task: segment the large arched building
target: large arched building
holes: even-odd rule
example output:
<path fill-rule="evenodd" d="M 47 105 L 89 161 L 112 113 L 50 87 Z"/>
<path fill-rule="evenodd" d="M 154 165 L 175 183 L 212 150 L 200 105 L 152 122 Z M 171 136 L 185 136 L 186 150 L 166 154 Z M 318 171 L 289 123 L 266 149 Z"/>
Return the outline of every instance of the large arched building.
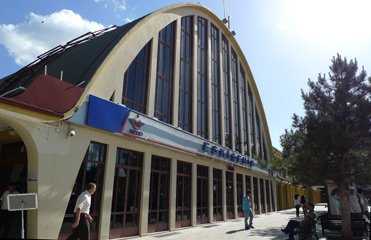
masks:
<path fill-rule="evenodd" d="M 98 187 L 93 199 L 92 212 L 94 219 L 92 234 L 95 238 L 104 239 L 136 235 L 238 218 L 242 216 L 241 199 L 247 188 L 252 190 L 255 215 L 277 210 L 277 184 L 272 172 L 260 167 L 257 161 L 271 161 L 272 147 L 267 123 L 259 93 L 247 61 L 232 33 L 220 19 L 207 9 L 197 4 L 178 4 L 161 9 L 120 27 L 115 26 L 79 37 L 42 55 L 34 62 L 0 81 L 0 158 L 2 182 L 16 181 L 25 192 L 38 194 L 38 209 L 27 211 L 27 238 L 55 239 L 64 237 L 70 232 L 75 200 L 88 182 L 96 182 Z"/>

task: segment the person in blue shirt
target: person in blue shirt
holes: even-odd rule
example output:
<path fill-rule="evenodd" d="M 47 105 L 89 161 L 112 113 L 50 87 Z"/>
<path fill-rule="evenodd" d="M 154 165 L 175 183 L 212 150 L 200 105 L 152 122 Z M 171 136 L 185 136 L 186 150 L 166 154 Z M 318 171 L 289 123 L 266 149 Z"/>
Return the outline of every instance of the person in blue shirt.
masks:
<path fill-rule="evenodd" d="M 251 191 L 249 190 L 248 189 L 245 195 L 244 195 L 242 200 L 242 204 L 244 215 L 245 230 L 247 230 L 251 228 L 254 228 L 252 224 L 253 222 L 253 215 L 251 202 Z"/>

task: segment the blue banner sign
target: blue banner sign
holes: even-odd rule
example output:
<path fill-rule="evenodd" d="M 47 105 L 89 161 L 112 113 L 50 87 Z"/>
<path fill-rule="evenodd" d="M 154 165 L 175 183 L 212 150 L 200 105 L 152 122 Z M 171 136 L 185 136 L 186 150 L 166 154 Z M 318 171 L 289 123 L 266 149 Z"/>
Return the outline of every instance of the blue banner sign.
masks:
<path fill-rule="evenodd" d="M 93 127 L 116 133 L 120 133 L 127 136 L 137 138 L 152 144 L 161 145 L 170 148 L 197 155 L 206 156 L 231 164 L 255 169 L 255 162 L 253 159 L 211 142 L 207 141 L 203 138 L 166 123 L 160 121 L 156 119 L 135 111 L 122 105 L 113 103 L 104 99 L 90 95 L 89 99 L 89 103 L 86 109 L 87 113 L 86 125 Z"/>

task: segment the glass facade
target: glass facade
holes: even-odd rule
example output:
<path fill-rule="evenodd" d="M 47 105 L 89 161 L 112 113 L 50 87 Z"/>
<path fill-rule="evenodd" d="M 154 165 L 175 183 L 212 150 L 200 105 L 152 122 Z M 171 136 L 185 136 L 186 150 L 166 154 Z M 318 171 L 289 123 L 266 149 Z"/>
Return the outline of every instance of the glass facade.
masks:
<path fill-rule="evenodd" d="M 266 207 L 264 194 L 265 194 L 264 188 L 265 184 L 264 186 L 265 182 L 264 179 L 259 179 L 260 185 L 260 202 L 262 207 L 261 211 L 262 213 L 266 213 L 267 209 Z"/>
<path fill-rule="evenodd" d="M 223 96 L 224 98 L 223 105 L 224 103 L 224 132 L 225 146 L 229 148 L 230 149 L 232 149 L 232 137 L 231 116 L 230 95 L 230 79 L 229 75 L 230 71 L 229 56 L 229 45 L 228 41 L 223 34 L 222 45 L 222 70 L 224 86 Z"/>
<path fill-rule="evenodd" d="M 257 112 L 256 110 L 255 114 L 256 118 L 256 139 L 257 151 L 257 155 L 261 160 L 262 158 L 262 151 L 261 136 L 260 138 L 261 134 L 260 119 L 260 118 Z"/>
<path fill-rule="evenodd" d="M 112 204 L 110 228 L 110 237 L 113 238 L 130 236 L 138 234 L 139 217 L 140 207 L 140 199 L 142 175 L 143 153 L 132 151 L 125 149 L 117 148 L 116 161 Z"/>
<path fill-rule="evenodd" d="M 246 79 L 245 72 L 243 69 L 242 65 L 240 65 L 240 85 L 239 83 L 240 89 L 241 102 L 242 114 L 242 137 L 241 135 L 242 141 L 243 152 L 245 155 L 249 155 L 248 140 L 248 126 L 247 117 L 248 119 L 247 98 L 246 89 L 247 83 Z"/>
<path fill-rule="evenodd" d="M 246 189 L 253 190 L 255 213 L 270 211 L 274 203 L 272 181 L 273 177 L 253 168 L 238 166 L 242 162 L 239 154 L 234 151 L 247 155 L 255 154 L 268 160 L 271 148 L 269 139 L 264 113 L 260 107 L 259 97 L 255 99 L 256 89 L 244 57 L 229 32 L 223 35 L 225 28 L 215 17 L 196 7 L 194 11 L 202 16 L 180 16 L 193 11 L 191 6 L 185 9 L 164 11 L 159 14 L 149 14 L 143 22 L 135 22 L 127 28 L 121 28 L 112 44 L 118 44 L 105 60 L 102 55 L 103 68 L 107 62 L 112 65 L 93 76 L 93 80 L 106 77 L 107 87 L 101 82 L 86 89 L 89 93 L 96 94 L 113 102 L 124 105 L 138 114 L 130 114 L 130 119 L 122 124 L 122 129 L 113 133 L 106 128 L 82 121 L 87 119 L 67 120 L 67 124 L 76 128 L 77 133 L 85 134 L 78 139 L 70 137 L 63 143 L 63 148 L 49 164 L 31 159 L 30 171 L 40 162 L 40 169 L 44 170 L 54 166 L 55 159 L 66 157 L 73 160 L 65 161 L 76 169 L 69 174 L 71 182 L 58 187 L 59 195 L 54 192 L 48 198 L 58 200 L 58 208 L 65 212 L 58 238 L 63 240 L 71 231 L 74 206 L 77 198 L 89 182 L 95 182 L 98 188 L 92 198 L 90 212 L 94 220 L 90 230 L 92 239 L 111 238 L 122 238 L 207 223 L 242 217 L 242 197 Z M 162 20 L 149 26 L 161 25 L 161 30 L 149 31 L 147 20 L 155 16 Z M 42 182 L 35 183 L 42 193 L 55 183 L 45 183 L 44 177 Z M 131 64 L 125 69 L 120 68 L 123 64 L 116 57 L 123 52 L 129 56 L 123 62 Z M 121 118 L 130 111 L 120 106 L 120 110 L 109 116 Z M 38 234 L 42 221 L 32 214 L 30 220 L 37 220 L 37 228 L 27 229 Z M 46 180 L 61 179 L 60 174 L 47 176 Z M 65 132 L 58 132 L 52 136 L 58 140 Z M 42 161 L 49 156 L 47 152 L 40 155 Z M 75 143 L 86 144 L 80 150 Z M 137 43 L 131 42 L 139 37 L 144 37 Z M 108 123 L 113 125 L 119 122 L 114 119 Z M 39 146 L 41 139 L 36 139 L 35 146 Z M 55 199 L 62 193 L 63 200 Z M 48 132 L 47 126 L 39 131 Z M 11 151 L 9 146 L 1 152 Z M 134 125 L 137 119 L 142 125 Z M 110 74 L 111 66 L 116 68 Z M 99 144 L 96 139 L 106 142 Z M 169 18 L 172 22 L 165 26 Z M 210 148 L 206 147 L 205 142 L 209 143 Z M 105 36 L 114 36 L 114 32 Z M 59 170 L 67 171 L 62 166 Z"/>
<path fill-rule="evenodd" d="M 248 91 L 248 100 L 249 98 L 248 107 L 249 116 L 250 134 L 250 147 L 251 155 L 249 156 L 253 156 L 256 154 L 255 143 L 255 126 L 254 111 L 254 107 L 252 91 L 251 90 L 249 86 Z"/>
<path fill-rule="evenodd" d="M 191 225 L 191 194 L 192 164 L 187 162 L 177 161 L 177 178 L 176 201 L 176 227 L 183 227 Z"/>
<path fill-rule="evenodd" d="M 198 58 L 197 65 L 197 135 L 198 135 L 206 139 L 208 138 L 208 116 L 207 118 L 208 113 L 207 108 L 208 110 L 208 104 L 207 100 L 208 98 L 207 89 L 208 77 L 207 73 L 208 67 L 207 63 L 208 61 L 208 36 L 207 34 L 208 30 L 207 25 L 208 23 L 206 19 L 198 16 L 197 27 L 198 38 L 197 45 L 197 60 Z"/>
<path fill-rule="evenodd" d="M 198 165 L 197 168 L 197 218 L 197 222 L 198 224 L 207 223 L 209 222 L 209 210 L 208 210 L 209 203 L 208 190 L 209 192 L 208 185 L 208 178 L 209 180 L 208 168 L 209 167 L 205 166 Z"/>
<path fill-rule="evenodd" d="M 96 183 L 96 191 L 91 200 L 90 214 L 93 218 L 94 222 L 90 225 L 91 237 L 96 238 L 98 233 L 98 229 L 100 216 L 101 202 L 102 198 L 104 181 L 104 173 L 106 158 L 106 153 L 107 145 L 95 142 L 91 142 L 86 152 L 85 156 L 83 160 L 70 197 L 60 233 L 60 237 L 67 236 L 65 235 L 71 233 L 71 226 L 73 222 L 74 216 L 74 209 L 76 201 L 79 195 L 86 189 L 87 185 L 91 182 Z"/>
<path fill-rule="evenodd" d="M 258 178 L 254 177 L 253 178 L 253 192 L 252 190 L 254 197 L 253 201 L 254 199 L 253 205 L 255 213 L 258 213 L 260 209 L 259 208 L 259 198 L 262 196 L 259 196 L 258 183 Z"/>
<path fill-rule="evenodd" d="M 167 230 L 168 228 L 169 206 L 169 194 L 170 172 L 170 159 L 165 158 L 153 155 L 151 163 L 150 189 L 149 196 L 148 222 L 148 232 L 153 232 Z"/>
<path fill-rule="evenodd" d="M 177 30 L 175 21 L 161 30 L 159 35 L 154 114 L 160 121 L 172 124 L 174 81 L 179 81 L 179 88 L 174 90 L 179 91 L 178 117 L 177 127 L 192 133 L 194 129 L 198 135 L 220 145 L 224 142 L 226 148 L 232 149 L 234 140 L 234 150 L 248 156 L 268 159 L 263 126 L 250 83 L 248 74 L 236 51 L 232 48 L 228 39 L 217 26 L 200 16 L 185 16 L 180 19 L 180 39 L 175 39 Z M 257 214 L 271 211 L 274 204 L 272 182 L 269 180 L 215 168 L 212 169 L 212 189 L 209 189 L 209 166 L 197 165 L 196 174 L 192 172 L 192 163 L 177 160 L 176 173 L 175 228 L 192 226 L 191 210 L 196 207 L 196 224 L 206 223 L 223 220 L 223 205 L 225 204 L 226 218 L 231 219 L 243 216 L 242 198 L 246 190 L 252 191 L 253 200 L 252 207 Z M 137 161 L 134 165 L 117 162 L 112 203 L 111 228 L 110 236 L 130 236 L 124 231 L 138 234 L 138 219 L 140 195 L 140 186 L 131 191 L 129 185 L 138 186 L 141 179 L 143 154 L 120 149 L 117 154 L 120 159 L 129 158 L 124 156 L 134 156 Z M 169 230 L 170 172 L 171 159 L 156 156 L 152 156 L 152 167 L 150 181 L 148 222 L 148 232 Z M 143 47 L 126 72 L 124 79 L 123 104 L 143 113 L 147 111 L 145 94 L 148 90 L 148 81 L 152 40 Z M 179 79 L 174 79 L 175 55 L 175 44 L 180 44 L 179 61 Z M 196 176 L 196 206 L 192 206 L 192 174 Z M 212 221 L 209 218 L 209 190 L 213 195 Z M 225 191 L 223 196 L 223 171 L 225 171 Z M 120 235 L 114 235 L 116 229 L 121 231 Z M 236 174 L 236 183 L 234 183 L 234 174 Z M 237 206 L 237 216 L 234 215 Z M 223 197 L 227 198 L 223 204 Z M 129 175 L 136 176 L 131 179 Z"/>
<path fill-rule="evenodd" d="M 214 167 L 213 172 L 213 207 L 214 207 L 213 211 L 214 217 L 214 221 L 219 221 L 223 220 L 222 209 L 223 211 L 222 196 L 222 189 L 223 191 L 222 184 L 222 170 L 220 169 L 215 169 Z"/>
<path fill-rule="evenodd" d="M 229 219 L 231 219 L 235 217 L 234 210 L 234 191 L 233 176 L 233 172 L 229 171 L 226 171 L 226 199 L 227 217 Z"/>
<path fill-rule="evenodd" d="M 147 95 L 148 84 L 150 56 L 151 46 L 151 41 L 145 45 L 145 46 L 138 54 L 130 65 L 128 69 L 124 74 L 123 89 L 122 103 L 128 107 L 138 111 L 142 113 L 146 113 Z"/>
<path fill-rule="evenodd" d="M 179 114 L 178 126 L 184 130 L 192 133 L 192 93 L 193 63 L 193 16 L 188 16 L 181 19 L 180 60 L 179 88 L 179 101 L 178 116 Z"/>
<path fill-rule="evenodd" d="M 167 123 L 171 123 L 172 119 L 172 114 L 173 110 L 172 108 L 173 102 L 172 100 L 173 96 L 173 80 L 174 58 L 175 40 L 176 22 L 173 22 L 159 32 L 158 45 L 157 67 L 156 90 L 155 109 L 154 116 L 160 120 Z"/>
<path fill-rule="evenodd" d="M 224 142 L 225 147 L 254 158 L 269 159 L 267 148 L 265 141 L 264 129 L 260 118 L 261 114 L 255 106 L 254 97 L 244 66 L 235 50 L 230 46 L 230 42 L 224 34 L 220 33 L 220 29 L 203 17 L 185 16 L 180 19 L 180 39 L 176 41 L 176 20 L 164 28 L 159 33 L 156 80 L 154 116 L 161 121 L 172 124 L 188 132 L 193 132 L 202 137 L 220 145 Z M 147 113 L 148 101 L 147 97 L 148 87 L 149 70 L 151 55 L 152 41 L 149 41 L 138 54 L 125 73 L 122 103 L 131 108 L 143 113 Z M 174 112 L 173 101 L 174 81 L 179 81 L 179 97 L 178 108 L 174 111 L 178 116 L 177 124 L 172 122 Z M 180 44 L 179 61 L 179 78 L 174 80 L 175 47 L 176 43 Z M 232 143 L 234 138 L 234 150 Z M 196 36 L 197 42 L 193 41 Z"/>
<path fill-rule="evenodd" d="M 240 132 L 239 103 L 239 89 L 238 74 L 238 70 L 237 57 L 236 53 L 232 50 L 231 61 L 231 67 L 232 83 L 232 87 L 233 95 L 232 93 L 233 99 L 233 110 L 234 122 L 233 120 L 234 128 L 235 149 L 235 151 L 240 152 L 241 152 L 241 136 Z"/>
<path fill-rule="evenodd" d="M 244 216 L 243 213 L 242 202 L 243 194 L 244 196 L 243 189 L 243 176 L 241 174 L 237 174 L 236 176 L 237 196 L 237 208 L 238 216 L 240 217 Z"/>
<path fill-rule="evenodd" d="M 211 98 L 212 106 L 212 141 L 221 144 L 221 133 L 220 128 L 221 130 L 220 121 L 220 71 L 219 73 L 220 67 L 219 61 L 220 56 L 219 41 L 219 30 L 213 25 L 211 25 L 211 83 L 212 93 Z"/>

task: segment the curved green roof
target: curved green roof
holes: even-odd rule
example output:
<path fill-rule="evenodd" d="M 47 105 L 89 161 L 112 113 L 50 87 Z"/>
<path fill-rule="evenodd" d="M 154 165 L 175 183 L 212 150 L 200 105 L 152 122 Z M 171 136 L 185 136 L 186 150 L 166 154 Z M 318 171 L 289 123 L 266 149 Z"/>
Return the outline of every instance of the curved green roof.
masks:
<path fill-rule="evenodd" d="M 21 91 L 12 91 L 20 87 L 28 88 L 37 77 L 44 74 L 46 69 L 48 75 L 59 79 L 61 75 L 61 71 L 63 71 L 63 81 L 83 87 L 88 83 L 93 75 L 106 57 L 125 34 L 143 18 L 143 17 L 120 27 L 114 26 L 94 32 L 90 32 L 70 41 L 64 46 L 60 45 L 41 55 L 35 61 L 16 72 L 0 80 L 0 95 L 8 92 L 12 92 L 3 97 L 9 97 L 17 95 Z"/>

